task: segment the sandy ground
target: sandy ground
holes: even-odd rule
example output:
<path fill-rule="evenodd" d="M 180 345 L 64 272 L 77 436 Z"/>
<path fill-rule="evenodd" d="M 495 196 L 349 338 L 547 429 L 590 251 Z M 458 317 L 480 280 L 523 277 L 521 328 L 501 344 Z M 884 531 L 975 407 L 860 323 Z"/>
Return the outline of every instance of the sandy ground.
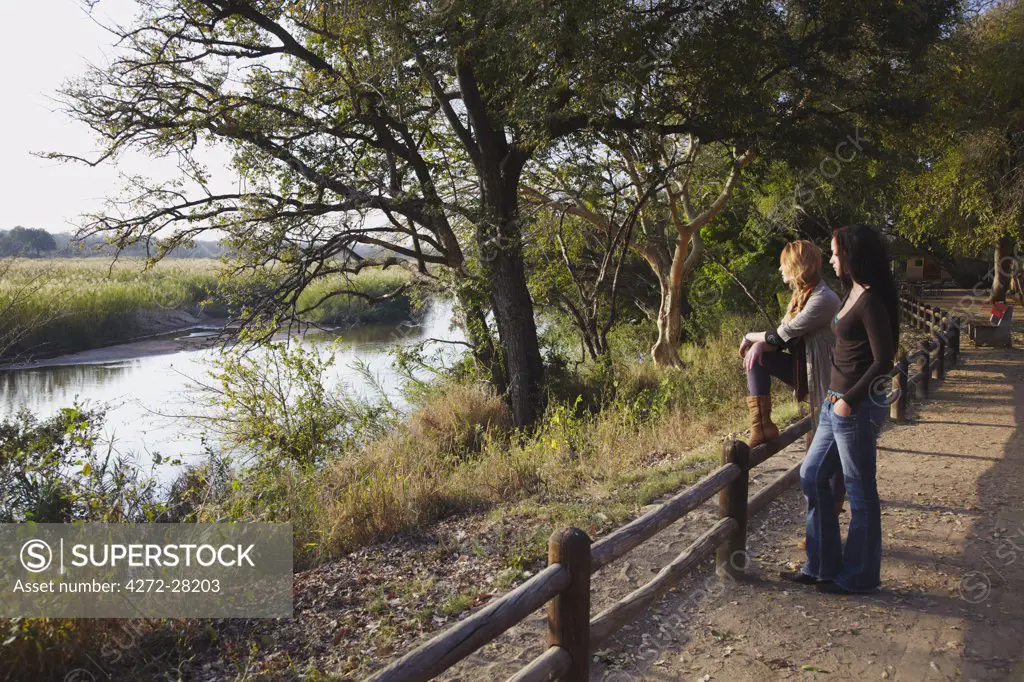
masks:
<path fill-rule="evenodd" d="M 802 500 L 795 489 L 778 501 L 755 527 L 748 545 L 758 555 L 749 583 L 720 586 L 695 610 L 691 588 L 663 602 L 659 609 L 664 615 L 678 610 L 684 621 L 676 628 L 662 629 L 654 615 L 609 647 L 608 665 L 598 665 L 594 680 L 757 680 L 813 677 L 856 680 L 1024 680 L 1024 599 L 1024 505 L 1020 491 L 1024 476 L 1024 355 L 1018 350 L 968 350 L 960 368 L 956 368 L 909 424 L 892 425 L 880 438 L 879 485 L 883 503 L 883 590 L 871 596 L 836 597 L 781 582 L 777 571 L 803 560 L 796 543 L 802 532 Z M 638 652 L 617 662 L 616 652 Z"/>
<path fill-rule="evenodd" d="M 595 652 L 591 679 L 612 682 L 639 680 L 763 680 L 815 678 L 833 680 L 1024 680 L 1024 495 L 1024 352 L 1018 349 L 976 349 L 965 340 L 961 364 L 932 388 L 932 396 L 923 406 L 912 403 L 908 423 L 889 424 L 879 440 L 879 484 L 883 508 L 883 590 L 869 596 L 835 597 L 780 581 L 778 571 L 802 563 L 803 499 L 794 487 L 751 523 L 748 548 L 754 558 L 747 581 L 723 584 L 715 578 L 710 563 L 666 596 L 658 605 Z M 594 577 L 594 614 L 642 584 L 709 526 L 718 512 L 711 502 Z M 467 682 L 506 678 L 543 650 L 545 618 L 538 613 L 440 678 Z M 802 457 L 804 447 L 797 443 L 755 471 L 752 493 Z"/>
<path fill-rule="evenodd" d="M 208 347 L 216 344 L 215 334 L 227 326 L 229 320 L 202 316 L 198 317 L 181 310 L 141 311 L 137 317 L 137 333 L 136 338 L 119 343 L 51 357 L 42 357 L 23 362 L 12 362 L 0 363 L 0 369 L 20 369 L 28 367 L 42 367 L 116 362 L 121 360 L 165 354 Z"/>

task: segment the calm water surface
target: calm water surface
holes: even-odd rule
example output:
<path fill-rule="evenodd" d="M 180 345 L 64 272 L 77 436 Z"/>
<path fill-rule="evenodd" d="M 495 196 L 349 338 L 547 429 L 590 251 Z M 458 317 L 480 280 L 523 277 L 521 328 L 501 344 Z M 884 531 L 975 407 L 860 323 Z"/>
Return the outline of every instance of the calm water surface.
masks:
<path fill-rule="evenodd" d="M 89 354 L 52 359 L 44 365 L 0 371 L 0 418 L 11 416 L 25 407 L 43 419 L 76 402 L 107 407 L 105 435 L 119 452 L 136 454 L 140 465 L 148 470 L 156 452 L 163 458 L 180 458 L 184 463 L 199 458 L 203 451 L 200 430 L 181 415 L 196 414 L 196 381 L 207 383 L 210 360 L 221 352 L 217 349 L 173 350 L 174 343 L 163 343 L 169 350 L 154 355 L 152 342 L 137 342 L 103 350 L 105 355 L 117 359 L 82 362 Z M 328 385 L 366 396 L 374 393 L 362 375 L 353 369 L 353 362 L 365 362 L 387 394 L 399 405 L 398 377 L 389 351 L 397 345 L 409 345 L 429 338 L 463 340 L 462 330 L 451 328 L 452 306 L 447 302 L 435 302 L 417 327 L 361 326 L 334 333 L 321 333 L 307 336 L 303 343 L 323 347 L 332 342 L 339 342 Z M 163 465 L 156 467 L 157 477 L 165 483 L 173 478 L 177 469 Z M 451 359 L 459 346 L 432 343 L 432 347 Z"/>

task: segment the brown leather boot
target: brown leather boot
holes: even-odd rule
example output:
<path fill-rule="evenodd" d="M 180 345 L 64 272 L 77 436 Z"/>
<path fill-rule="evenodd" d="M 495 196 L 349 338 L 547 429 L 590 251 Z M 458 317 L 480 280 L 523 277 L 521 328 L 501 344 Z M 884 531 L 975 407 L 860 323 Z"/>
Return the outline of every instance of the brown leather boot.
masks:
<path fill-rule="evenodd" d="M 751 419 L 751 436 L 748 445 L 751 449 L 768 440 L 776 439 L 779 435 L 779 428 L 771 421 L 771 394 L 762 396 L 747 396 L 747 402 Z"/>

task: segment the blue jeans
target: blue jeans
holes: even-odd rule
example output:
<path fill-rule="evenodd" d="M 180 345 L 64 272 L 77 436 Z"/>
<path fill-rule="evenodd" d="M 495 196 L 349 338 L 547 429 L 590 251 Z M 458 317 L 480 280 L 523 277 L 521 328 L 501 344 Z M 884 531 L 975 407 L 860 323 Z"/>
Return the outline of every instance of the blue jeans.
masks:
<path fill-rule="evenodd" d="M 803 573 L 824 580 L 832 580 L 849 591 L 868 591 L 879 587 L 881 556 L 881 518 L 876 476 L 876 441 L 888 410 L 888 405 L 877 405 L 866 396 L 848 417 L 837 415 L 831 402 L 826 401 L 822 408 L 816 433 L 800 469 L 801 486 L 807 500 L 806 539 L 807 560 L 802 569 Z M 842 472 L 851 509 L 851 520 L 845 547 L 842 546 L 839 522 L 829 481 L 838 470 Z"/>

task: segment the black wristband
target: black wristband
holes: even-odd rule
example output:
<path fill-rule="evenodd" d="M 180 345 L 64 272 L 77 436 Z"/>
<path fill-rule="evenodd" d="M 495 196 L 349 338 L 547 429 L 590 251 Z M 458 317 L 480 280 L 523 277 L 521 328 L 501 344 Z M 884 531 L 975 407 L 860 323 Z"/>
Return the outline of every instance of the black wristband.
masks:
<path fill-rule="evenodd" d="M 781 348 L 785 348 L 789 345 L 787 341 L 784 341 L 779 335 L 777 330 L 765 331 L 765 341 L 770 344 Z"/>

